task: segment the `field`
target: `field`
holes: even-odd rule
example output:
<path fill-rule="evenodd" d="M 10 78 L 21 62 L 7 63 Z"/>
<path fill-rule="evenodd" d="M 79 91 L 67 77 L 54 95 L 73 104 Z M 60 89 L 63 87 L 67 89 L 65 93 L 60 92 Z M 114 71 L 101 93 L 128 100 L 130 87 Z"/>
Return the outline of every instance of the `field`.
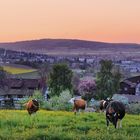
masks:
<path fill-rule="evenodd" d="M 140 116 L 138 115 L 126 115 L 123 121 L 123 128 L 119 129 L 115 129 L 112 124 L 111 126 L 110 124 L 109 131 L 108 129 L 107 131 L 105 118 L 104 114 L 96 113 L 83 113 L 76 115 L 73 114 L 73 112 L 50 111 L 42 110 L 38 111 L 35 115 L 29 116 L 25 110 L 0 110 L 0 140 L 15 140 L 19 139 L 22 140 L 139 140 L 140 138 Z"/>
<path fill-rule="evenodd" d="M 19 74 L 33 72 L 37 70 L 30 68 L 26 67 L 22 67 L 19 65 L 20 66 L 16 65 L 11 65 L 7 66 L 9 65 L 5 66 L 7 65 L 3 66 L 3 69 L 8 72 L 12 74 Z"/>
<path fill-rule="evenodd" d="M 22 73 L 15 74 L 16 76 L 24 79 L 35 79 L 40 78 L 40 76 L 37 70 L 35 71 L 34 71 Z"/>

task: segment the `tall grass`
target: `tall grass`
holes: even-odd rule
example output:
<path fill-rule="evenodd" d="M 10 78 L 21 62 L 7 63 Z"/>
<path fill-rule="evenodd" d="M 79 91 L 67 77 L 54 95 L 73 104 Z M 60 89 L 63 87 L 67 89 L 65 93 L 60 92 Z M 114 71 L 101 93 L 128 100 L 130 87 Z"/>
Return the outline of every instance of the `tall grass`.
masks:
<path fill-rule="evenodd" d="M 110 125 L 110 129 L 108 131 L 106 127 L 105 115 L 104 114 L 96 113 L 83 113 L 76 115 L 75 115 L 71 112 L 50 111 L 42 110 L 39 111 L 35 114 L 31 116 L 28 115 L 26 111 L 14 110 L 0 110 L 0 140 L 13 140 L 17 139 L 24 140 L 113 140 L 139 140 L 140 138 L 140 116 L 138 115 L 126 115 L 123 121 L 123 128 L 119 129 L 115 129 L 113 125 Z"/>

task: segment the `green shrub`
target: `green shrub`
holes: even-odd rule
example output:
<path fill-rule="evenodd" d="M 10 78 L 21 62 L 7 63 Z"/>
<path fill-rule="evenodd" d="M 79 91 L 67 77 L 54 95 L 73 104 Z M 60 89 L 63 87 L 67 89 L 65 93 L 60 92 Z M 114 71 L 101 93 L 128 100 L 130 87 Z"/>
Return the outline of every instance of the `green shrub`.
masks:
<path fill-rule="evenodd" d="M 100 107 L 100 101 L 98 100 L 96 100 L 92 98 L 90 102 L 89 101 L 89 106 L 94 108 L 96 110 L 94 111 L 99 111 Z"/>
<path fill-rule="evenodd" d="M 114 100 L 122 102 L 124 105 L 128 105 L 129 104 L 128 99 L 128 98 L 122 95 L 116 94 L 114 94 L 112 98 Z"/>
<path fill-rule="evenodd" d="M 65 110 L 69 111 L 72 107 L 72 105 L 67 102 L 72 98 L 72 96 L 68 90 L 65 90 L 67 91 L 62 91 L 64 92 L 60 93 L 60 96 L 54 96 L 49 99 L 49 101 L 44 102 L 43 108 L 49 110 Z"/>
<path fill-rule="evenodd" d="M 68 111 L 72 109 L 72 105 L 67 102 L 72 98 L 72 96 L 68 90 L 64 91 L 61 94 L 60 92 L 60 96 L 53 96 L 47 101 L 44 99 L 40 91 L 36 90 L 33 96 L 31 97 L 27 97 L 22 100 L 21 100 L 17 103 L 21 104 L 22 108 L 25 108 L 24 105 L 26 103 L 30 100 L 33 99 L 37 99 L 39 101 L 40 109 L 55 110 L 64 110 Z"/>
<path fill-rule="evenodd" d="M 21 100 L 17 102 L 21 105 L 21 109 L 24 109 L 25 108 L 24 105 L 26 103 L 30 100 L 33 99 L 37 99 L 39 103 L 41 109 L 44 105 L 45 101 L 44 97 L 43 97 L 41 92 L 38 90 L 34 91 L 34 92 L 33 96 L 27 97 L 29 96 L 27 96 Z"/>
<path fill-rule="evenodd" d="M 44 105 L 45 99 L 42 95 L 41 91 L 37 90 L 36 90 L 31 98 L 33 99 L 37 99 L 39 103 L 40 107 L 41 109 L 43 105 Z"/>
<path fill-rule="evenodd" d="M 140 114 L 140 103 L 133 103 L 129 104 L 129 106 L 128 113 L 133 114 Z"/>

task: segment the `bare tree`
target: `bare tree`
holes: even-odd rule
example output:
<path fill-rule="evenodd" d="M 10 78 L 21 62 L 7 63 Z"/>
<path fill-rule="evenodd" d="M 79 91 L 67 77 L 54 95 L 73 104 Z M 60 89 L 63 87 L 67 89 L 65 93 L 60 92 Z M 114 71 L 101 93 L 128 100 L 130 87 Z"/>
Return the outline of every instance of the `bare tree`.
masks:
<path fill-rule="evenodd" d="M 50 65 L 48 64 L 44 64 L 42 65 L 41 65 L 38 71 L 38 73 L 41 79 L 40 83 L 42 90 L 43 95 L 44 94 L 47 88 L 48 74 L 49 76 L 50 69 Z"/>

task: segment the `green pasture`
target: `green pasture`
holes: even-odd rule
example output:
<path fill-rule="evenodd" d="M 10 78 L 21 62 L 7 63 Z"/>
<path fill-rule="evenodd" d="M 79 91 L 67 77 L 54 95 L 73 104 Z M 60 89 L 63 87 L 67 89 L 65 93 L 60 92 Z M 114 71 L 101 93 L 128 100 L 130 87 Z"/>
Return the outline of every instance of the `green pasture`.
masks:
<path fill-rule="evenodd" d="M 24 140 L 140 140 L 140 116 L 138 115 L 126 115 L 123 121 L 123 128 L 119 129 L 115 129 L 113 125 L 110 125 L 109 130 L 107 130 L 105 118 L 105 115 L 100 113 L 81 113 L 77 115 L 74 115 L 73 112 L 53 111 L 40 110 L 35 114 L 31 116 L 28 115 L 27 111 L 23 110 L 0 110 L 0 140 L 19 140 L 17 139 Z"/>
<path fill-rule="evenodd" d="M 36 71 L 26 72 L 28 73 L 23 73 L 15 74 L 15 76 L 25 79 L 33 79 L 40 78 L 40 74 L 39 76 L 37 69 Z"/>
<path fill-rule="evenodd" d="M 24 68 L 20 67 L 8 66 L 3 66 L 3 69 L 8 72 L 12 74 L 16 74 L 27 73 L 37 71 L 34 69 Z"/>

